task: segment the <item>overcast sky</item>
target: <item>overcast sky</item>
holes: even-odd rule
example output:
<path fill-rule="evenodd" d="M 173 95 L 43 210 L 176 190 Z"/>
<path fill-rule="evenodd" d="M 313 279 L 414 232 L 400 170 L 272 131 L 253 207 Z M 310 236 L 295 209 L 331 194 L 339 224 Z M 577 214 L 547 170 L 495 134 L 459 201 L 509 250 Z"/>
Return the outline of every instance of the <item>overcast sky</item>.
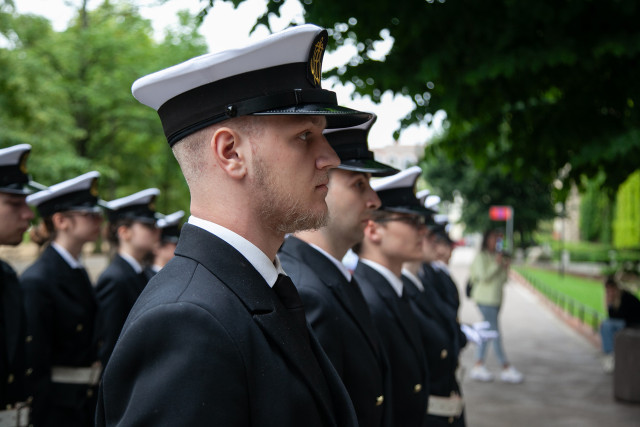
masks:
<path fill-rule="evenodd" d="M 266 0 L 247 0 L 234 10 L 231 3 L 217 1 L 199 30 L 208 43 L 210 53 L 244 45 L 248 39 L 255 37 L 262 38 L 269 32 L 263 27 L 249 37 L 249 32 L 255 21 L 266 9 Z M 382 147 L 393 143 L 393 132 L 398 126 L 399 120 L 411 110 L 410 99 L 398 96 L 393 98 L 390 93 L 384 94 L 381 105 L 373 104 L 368 98 L 350 97 L 354 87 L 332 86 L 325 80 L 322 87 L 336 91 L 340 105 L 376 113 L 379 118 L 370 133 L 369 144 L 371 148 Z M 65 29 L 77 6 L 81 4 L 82 0 L 14 0 L 18 13 L 32 13 L 47 17 L 52 23 L 55 30 L 60 31 Z M 155 0 L 137 0 L 142 15 L 151 20 L 158 35 L 162 34 L 164 28 L 177 24 L 176 14 L 178 10 L 189 9 L 193 14 L 202 8 L 202 0 L 171 0 L 161 6 L 154 5 Z M 275 30 L 283 29 L 291 17 L 298 23 L 303 23 L 302 8 L 297 0 L 286 0 L 283 5 L 282 14 L 286 19 L 275 19 L 270 23 Z M 433 132 L 425 126 L 413 126 L 401 134 L 400 143 L 404 145 L 420 143 L 428 139 Z M 344 64 L 353 52 L 346 48 L 341 52 L 325 56 L 323 67 L 326 70 Z M 380 44 L 381 55 L 388 51 L 391 42 Z M 96 7 L 103 0 L 89 0 L 89 9 Z M 441 117 L 438 113 L 436 117 L 438 123 Z"/>

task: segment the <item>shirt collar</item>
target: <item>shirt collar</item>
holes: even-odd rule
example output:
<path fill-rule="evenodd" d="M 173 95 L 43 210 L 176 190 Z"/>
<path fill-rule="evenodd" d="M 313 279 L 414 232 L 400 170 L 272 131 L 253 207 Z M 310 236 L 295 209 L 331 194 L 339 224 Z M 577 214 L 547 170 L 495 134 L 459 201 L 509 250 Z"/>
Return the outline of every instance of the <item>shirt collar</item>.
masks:
<path fill-rule="evenodd" d="M 433 268 L 437 270 L 443 271 L 448 274 L 449 274 L 449 270 L 447 265 L 442 261 L 440 260 L 435 260 L 437 261 L 433 261 L 432 264 Z"/>
<path fill-rule="evenodd" d="M 189 224 L 196 226 L 217 236 L 232 246 L 246 258 L 264 279 L 270 287 L 273 287 L 278 278 L 278 274 L 286 274 L 283 269 L 277 256 L 274 261 L 270 260 L 265 253 L 252 243 L 238 234 L 224 227 L 209 221 L 191 215 L 188 220 Z"/>
<path fill-rule="evenodd" d="M 51 242 L 51 245 L 57 252 L 65 261 L 72 269 L 79 269 L 84 268 L 82 264 L 67 251 L 64 247 L 60 245 L 55 242 Z"/>
<path fill-rule="evenodd" d="M 376 262 L 367 259 L 359 258 L 359 261 L 364 263 L 372 268 L 381 274 L 389 283 L 398 296 L 401 297 L 403 292 L 403 285 L 401 279 L 398 277 L 390 270 L 386 267 Z"/>
<path fill-rule="evenodd" d="M 143 270 L 140 264 L 136 259 L 129 255 L 125 253 L 119 252 L 118 255 L 124 259 L 134 270 L 137 274 L 141 274 Z"/>
<path fill-rule="evenodd" d="M 403 275 L 408 278 L 411 282 L 415 284 L 418 289 L 422 292 L 424 291 L 424 286 L 419 278 L 410 271 L 407 269 L 403 268 L 402 271 L 402 275 Z"/>
<path fill-rule="evenodd" d="M 329 259 L 340 271 L 349 282 L 351 281 L 352 275 L 343 263 L 324 250 L 315 244 L 307 243 L 312 247 Z"/>

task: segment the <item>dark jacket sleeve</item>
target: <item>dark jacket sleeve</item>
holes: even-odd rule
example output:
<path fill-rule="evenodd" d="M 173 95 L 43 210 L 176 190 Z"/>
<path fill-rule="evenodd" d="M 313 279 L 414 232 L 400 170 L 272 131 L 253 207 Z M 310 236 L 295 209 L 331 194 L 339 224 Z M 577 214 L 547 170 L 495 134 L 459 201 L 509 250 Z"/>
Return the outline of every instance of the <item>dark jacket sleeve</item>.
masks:
<path fill-rule="evenodd" d="M 224 328 L 208 311 L 189 303 L 175 303 L 156 307 L 131 322 L 125 333 L 105 372 L 100 392 L 97 419 L 97 426 L 128 426 L 137 425 L 160 426 L 196 425 L 234 426 L 251 425 L 246 386 L 249 381 L 243 368 L 243 359 L 236 344 Z M 193 403 L 200 396 L 207 396 L 207 401 L 197 405 Z"/>
<path fill-rule="evenodd" d="M 105 367 L 114 348 L 132 305 L 126 292 L 126 286 L 131 284 L 124 283 L 113 275 L 107 274 L 102 274 L 99 279 L 96 288 L 96 295 L 99 307 L 98 316 L 98 335 L 101 342 L 99 350 L 99 359 Z"/>
<path fill-rule="evenodd" d="M 28 395 L 35 396 L 33 404 L 33 412 L 32 416 L 36 421 L 49 411 L 48 406 L 52 399 L 52 384 L 51 380 L 52 352 L 54 332 L 53 330 L 55 314 L 53 296 L 48 290 L 47 275 L 28 270 L 21 278 L 21 283 L 27 323 L 26 331 L 28 337 L 25 350 L 27 371 L 26 387 Z"/>

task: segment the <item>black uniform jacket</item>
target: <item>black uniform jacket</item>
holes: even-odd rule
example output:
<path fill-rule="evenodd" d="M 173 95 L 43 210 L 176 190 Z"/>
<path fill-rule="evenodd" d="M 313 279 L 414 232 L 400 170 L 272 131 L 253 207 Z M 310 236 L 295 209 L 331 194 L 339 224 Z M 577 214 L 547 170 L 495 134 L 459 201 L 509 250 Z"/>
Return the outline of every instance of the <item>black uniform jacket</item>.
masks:
<path fill-rule="evenodd" d="M 448 299 L 443 293 L 437 291 L 440 289 L 447 289 L 447 285 L 441 282 L 443 279 L 437 271 L 432 266 L 427 263 L 423 263 L 422 268 L 418 271 L 418 276 L 422 283 L 424 288 L 424 296 L 433 303 L 431 305 L 435 311 L 439 312 L 442 318 L 446 319 L 447 323 L 447 328 L 456 338 L 453 349 L 457 358 L 468 341 L 460 328 L 457 305 L 451 303 L 453 294 L 450 291 Z"/>
<path fill-rule="evenodd" d="M 458 364 L 458 358 L 455 352 L 455 342 L 457 335 L 451 333 L 448 323 L 433 306 L 441 302 L 431 300 L 415 286 L 411 279 L 403 276 L 403 288 L 409 298 L 411 307 L 420 325 L 420 330 L 424 345 L 429 369 L 429 385 L 430 395 L 449 397 L 454 393 L 460 395 L 460 388 L 457 382 L 455 374 Z M 451 420 L 447 417 L 428 415 L 428 426 L 447 426 L 451 425 L 465 426 L 464 416 Z"/>
<path fill-rule="evenodd" d="M 310 346 L 291 326 L 289 314 L 264 279 L 243 256 L 230 245 L 205 230 L 186 224 L 182 230 L 175 257 L 150 281 L 130 313 L 102 380 L 98 406 L 97 425 L 200 426 L 276 426 L 280 427 L 317 426 L 357 426 L 354 410 L 342 382 L 314 336 L 310 333 Z M 315 357 L 320 368 L 319 382 L 310 364 Z"/>
<path fill-rule="evenodd" d="M 8 405 L 12 405 L 18 402 L 24 401 L 26 397 L 24 388 L 25 376 L 25 352 L 26 323 L 19 282 L 16 273 L 10 265 L 0 259 L 0 367 L 0 408 L 4 409 Z"/>
<path fill-rule="evenodd" d="M 285 241 L 278 255 L 284 269 L 294 282 L 304 304 L 306 316 L 315 334 L 344 383 L 354 405 L 360 426 L 391 426 L 390 395 L 391 385 L 387 361 L 365 300 L 356 284 L 350 283 L 335 265 L 323 254 L 308 244 L 294 237 L 289 237 Z"/>
<path fill-rule="evenodd" d="M 101 344 L 99 351 L 100 361 L 106 366 L 126 319 L 135 302 L 147 283 L 147 279 L 143 272 L 138 274 L 125 259 L 116 254 L 110 264 L 103 272 L 97 281 L 96 290 L 100 311 L 99 323 Z"/>
<path fill-rule="evenodd" d="M 143 274 L 145 275 L 147 282 L 157 274 L 157 272 L 150 266 L 146 266 L 143 270 Z"/>
<path fill-rule="evenodd" d="M 441 268 L 436 267 L 432 267 L 434 271 L 435 276 L 438 281 L 438 286 L 435 287 L 439 293 L 444 301 L 454 308 L 457 313 L 460 303 L 460 298 L 459 293 L 457 287 L 455 283 L 452 279 L 448 272 Z"/>
<path fill-rule="evenodd" d="M 28 376 L 27 381 L 28 391 L 33 397 L 33 425 L 70 426 L 83 425 L 88 417 L 92 419 L 96 403 L 93 387 L 81 384 L 52 383 L 51 378 L 51 370 L 52 366 L 75 367 L 89 367 L 97 360 L 95 333 L 97 309 L 95 294 L 85 269 L 72 269 L 53 247 L 48 246 L 37 260 L 22 274 L 21 278 L 27 322 L 27 332 L 26 347 Z"/>
<path fill-rule="evenodd" d="M 399 298 L 385 277 L 372 268 L 362 262 L 358 262 L 354 275 L 370 308 L 371 314 L 380 336 L 390 364 L 392 384 L 392 410 L 394 422 L 394 426 L 408 427 L 425 425 L 428 394 L 428 370 L 418 323 L 410 308 L 408 301 L 404 298 Z"/>

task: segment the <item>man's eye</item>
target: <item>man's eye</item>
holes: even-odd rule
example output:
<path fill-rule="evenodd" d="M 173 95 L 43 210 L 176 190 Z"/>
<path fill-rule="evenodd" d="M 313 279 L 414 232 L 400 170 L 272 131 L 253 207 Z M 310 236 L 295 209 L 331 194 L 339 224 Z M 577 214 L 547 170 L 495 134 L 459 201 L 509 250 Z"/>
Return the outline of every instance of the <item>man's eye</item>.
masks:
<path fill-rule="evenodd" d="M 310 135 L 310 132 L 305 132 L 301 134 L 299 136 L 300 140 L 307 141 Z"/>

